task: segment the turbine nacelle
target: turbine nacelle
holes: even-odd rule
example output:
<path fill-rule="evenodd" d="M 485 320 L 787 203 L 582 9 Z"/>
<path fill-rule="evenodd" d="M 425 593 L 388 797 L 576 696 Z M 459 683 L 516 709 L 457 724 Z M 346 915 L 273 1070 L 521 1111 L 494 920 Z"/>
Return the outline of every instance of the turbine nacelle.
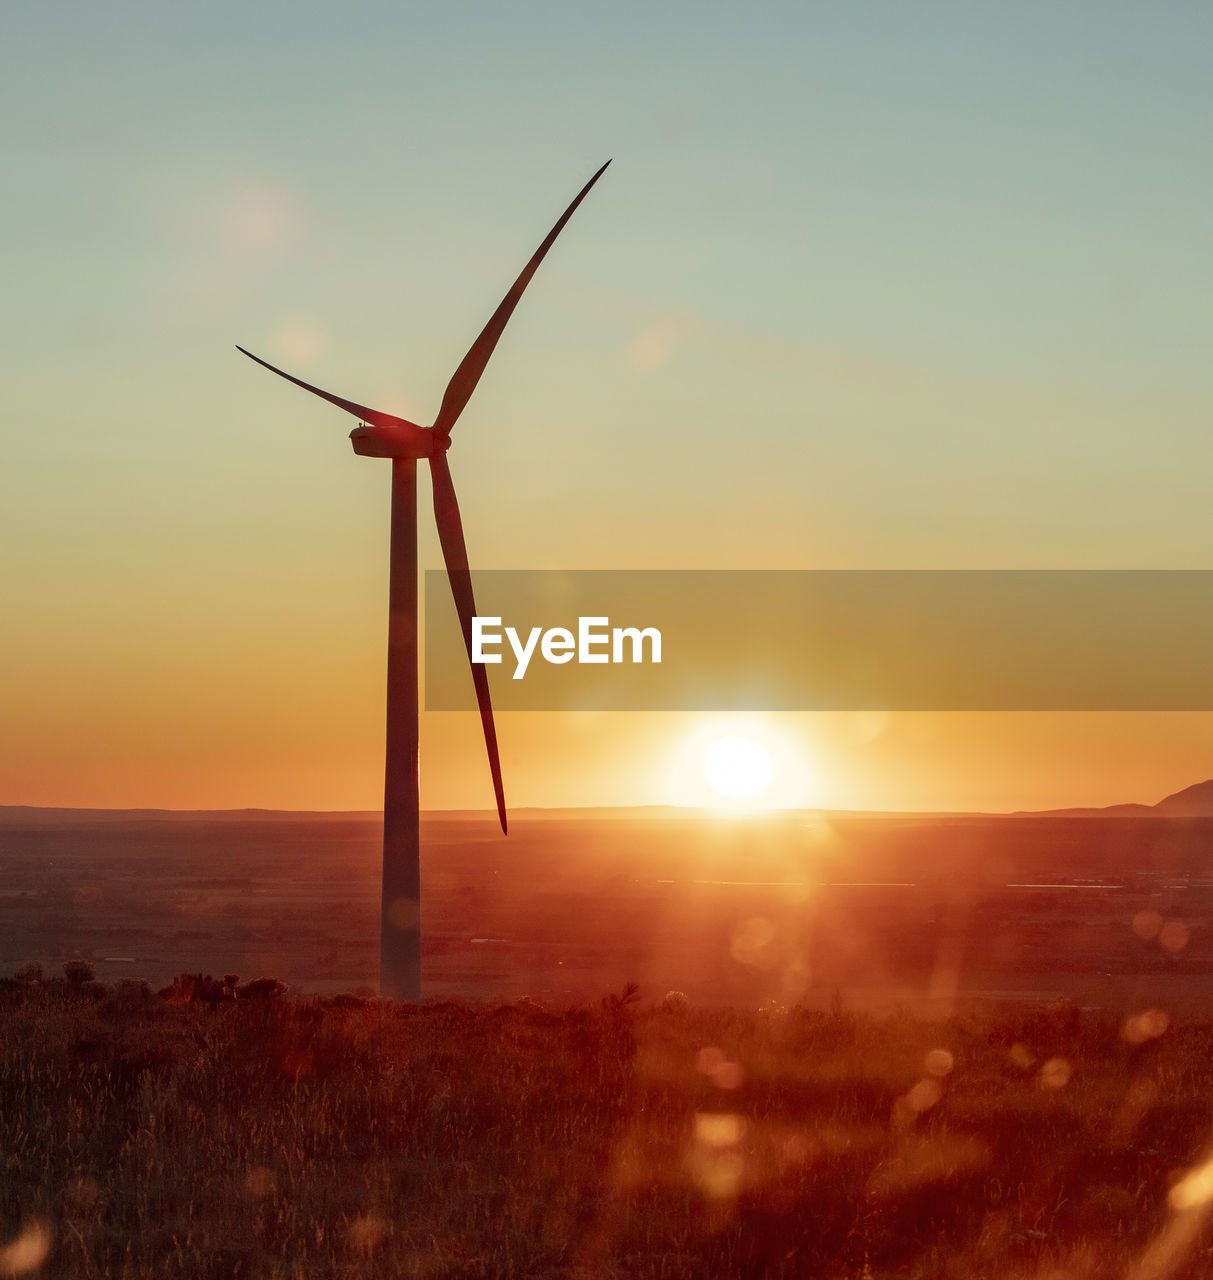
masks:
<path fill-rule="evenodd" d="M 432 429 L 408 424 L 390 426 L 361 425 L 349 433 L 354 452 L 362 457 L 431 459 L 446 451 L 450 445 L 449 437 L 437 435 Z"/>

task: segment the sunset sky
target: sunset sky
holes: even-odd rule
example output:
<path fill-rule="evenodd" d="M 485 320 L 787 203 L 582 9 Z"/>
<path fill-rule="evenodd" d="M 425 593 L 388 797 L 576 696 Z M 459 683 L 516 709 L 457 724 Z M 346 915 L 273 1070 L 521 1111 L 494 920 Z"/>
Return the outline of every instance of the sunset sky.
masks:
<path fill-rule="evenodd" d="M 46 3 L 9 7 L 0 29 L 3 416 L 0 428 L 0 804 L 374 809 L 381 801 L 389 467 L 351 453 L 348 418 L 258 370 L 233 349 L 237 342 L 342 395 L 430 423 L 455 365 L 554 218 L 603 159 L 615 160 L 537 274 L 455 434 L 451 458 L 474 568 L 1210 568 L 1213 269 L 1213 94 L 1207 70 L 1213 11 L 1195 4 L 693 4 L 107 3 Z M 1152 799 L 1213 774 L 1213 714 L 770 715 L 743 730 L 768 741 L 784 776 L 771 800 L 836 807 L 998 809 Z M 509 714 L 499 721 L 507 795 L 512 805 L 703 803 L 685 774 L 704 744 L 739 730 L 727 716 Z M 429 713 L 422 722 L 423 804 L 487 808 L 492 798 L 475 716 Z M 422 567 L 441 564 L 422 479 Z"/>

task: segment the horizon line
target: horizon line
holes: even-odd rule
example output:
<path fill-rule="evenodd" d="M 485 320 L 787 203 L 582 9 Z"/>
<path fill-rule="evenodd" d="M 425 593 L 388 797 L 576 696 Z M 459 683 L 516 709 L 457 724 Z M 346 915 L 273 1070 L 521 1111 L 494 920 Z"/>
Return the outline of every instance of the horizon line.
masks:
<path fill-rule="evenodd" d="M 895 809 L 835 808 L 820 806 L 754 806 L 740 807 L 647 803 L 627 805 L 595 804 L 513 807 L 510 812 L 518 815 L 599 812 L 626 814 L 662 812 L 675 816 L 709 816 L 714 818 L 757 819 L 796 815 L 947 818 L 951 817 L 1006 818 L 1028 816 L 1131 816 L 1188 817 L 1201 815 L 1169 814 L 1155 803 L 1119 802 L 1104 806 L 1070 805 L 1037 810 Z M 382 819 L 383 809 L 292 809 L 257 806 L 217 808 L 179 808 L 163 806 L 113 806 L 0 804 L 0 815 L 78 814 L 187 817 L 260 815 L 290 819 L 314 817 Z M 496 810 L 476 806 L 421 809 L 422 816 L 438 817 L 456 815 L 471 817 L 496 817 Z M 1115 812 L 1129 809 L 1134 813 Z"/>

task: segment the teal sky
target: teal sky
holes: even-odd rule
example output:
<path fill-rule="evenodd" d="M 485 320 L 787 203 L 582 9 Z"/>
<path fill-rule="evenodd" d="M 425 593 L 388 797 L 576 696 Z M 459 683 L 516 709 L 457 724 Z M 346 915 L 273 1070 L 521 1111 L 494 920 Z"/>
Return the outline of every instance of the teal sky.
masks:
<path fill-rule="evenodd" d="M 22 672 L 9 711 L 46 737 L 37 778 L 72 769 L 53 744 L 110 723 L 116 699 L 170 707 L 145 733 L 221 737 L 222 708 L 262 719 L 295 688 L 321 689 L 337 742 L 361 740 L 375 713 L 382 645 L 388 476 L 348 449 L 349 421 L 243 361 L 237 342 L 339 393 L 431 422 L 450 372 L 556 214 L 604 158 L 615 161 L 544 264 L 457 430 L 452 456 L 473 562 L 486 567 L 1209 567 L 1213 309 L 1213 98 L 1208 71 L 1213 12 L 1201 4 L 417 4 L 49 3 L 8 6 L 0 22 L 3 403 L 0 490 L 5 669 Z M 437 542 L 423 521 L 423 565 L 438 564 Z M 264 672 L 270 653 L 281 666 L 280 688 Z"/>

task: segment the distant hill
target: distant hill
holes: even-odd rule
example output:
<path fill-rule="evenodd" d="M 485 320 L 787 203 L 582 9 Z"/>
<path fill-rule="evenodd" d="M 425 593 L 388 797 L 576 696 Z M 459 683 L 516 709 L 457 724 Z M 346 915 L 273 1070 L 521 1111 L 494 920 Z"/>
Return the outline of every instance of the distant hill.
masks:
<path fill-rule="evenodd" d="M 253 808 L 222 810 L 63 808 L 14 805 L 0 805 L 0 827 L 17 827 L 177 822 L 236 823 L 263 823 L 355 821 L 382 822 L 382 811 L 302 811 Z M 519 807 L 510 810 L 511 818 L 534 820 L 670 819 L 707 816 L 710 811 L 669 806 L 634 806 L 552 809 Z M 494 810 L 423 810 L 422 820 L 477 820 L 497 817 Z"/>
<path fill-rule="evenodd" d="M 1097 808 L 1068 808 L 1040 811 L 1018 811 L 1010 816 L 1020 817 L 1213 817 L 1213 780 L 1206 780 L 1169 795 L 1155 804 L 1123 803 Z"/>
<path fill-rule="evenodd" d="M 1164 798 L 1153 807 L 1157 812 L 1170 816 L 1213 816 L 1213 780 L 1207 780 L 1188 787 Z"/>
<path fill-rule="evenodd" d="M 1059 817 L 1143 817 L 1172 816 L 1160 813 L 1156 806 L 1132 802 L 1128 802 L 1102 807 L 1078 807 L 1033 811 L 1015 811 L 1008 816 L 1016 818 Z"/>
<path fill-rule="evenodd" d="M 936 811 L 759 810 L 730 814 L 726 811 L 670 806 L 635 806 L 564 808 L 521 808 L 510 810 L 513 818 L 530 821 L 679 820 L 732 816 L 738 819 L 796 820 L 806 818 L 832 820 L 890 819 L 905 821 L 1004 818 L 1105 817 L 1213 818 L 1213 779 L 1189 786 L 1152 805 L 1130 802 L 1101 807 L 1077 807 L 1007 813 Z M 124 823 L 203 822 L 217 823 L 382 821 L 381 811 L 299 811 L 260 809 L 218 810 L 116 809 L 79 809 L 0 805 L 0 828 Z M 496 819 L 491 810 L 426 810 L 421 816 L 428 821 Z"/>
<path fill-rule="evenodd" d="M 382 819 L 381 812 L 364 812 L 284 811 L 264 809 L 212 810 L 56 808 L 17 805 L 0 807 L 0 826 L 51 826 L 81 824 L 183 821 L 202 822 L 243 822 L 324 821 L 346 819 Z"/>

